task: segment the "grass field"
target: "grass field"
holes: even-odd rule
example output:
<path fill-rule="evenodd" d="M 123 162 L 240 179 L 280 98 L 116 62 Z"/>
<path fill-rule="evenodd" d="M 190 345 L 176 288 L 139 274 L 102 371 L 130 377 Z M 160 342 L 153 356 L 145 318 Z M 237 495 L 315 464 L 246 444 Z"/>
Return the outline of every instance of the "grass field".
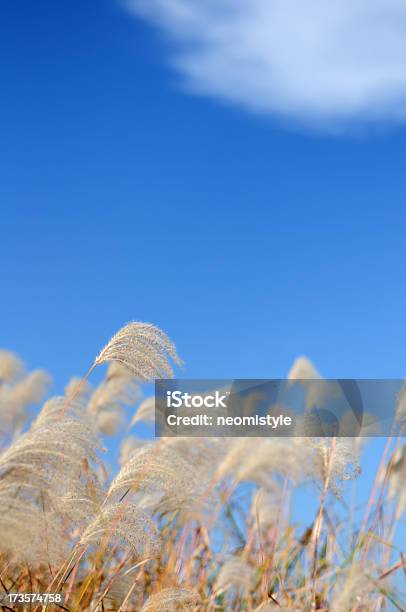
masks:
<path fill-rule="evenodd" d="M 173 366 L 180 363 L 174 345 L 161 330 L 149 324 L 133 323 L 120 330 L 100 353 L 84 379 L 70 380 L 64 396 L 48 399 L 32 421 L 26 422 L 30 406 L 38 405 L 47 392 L 51 377 L 41 370 L 27 373 L 20 358 L 9 351 L 0 351 L 0 590 L 9 593 L 62 593 L 61 602 L 24 603 L 25 609 L 172 611 L 183 610 L 313 610 L 350 611 L 406 610 L 404 592 L 406 564 L 396 530 L 406 505 L 406 449 L 400 437 L 388 440 L 367 499 L 356 498 L 356 481 L 359 470 L 360 439 L 341 438 L 164 438 L 147 441 L 128 434 L 130 428 L 154 420 L 154 399 L 142 397 L 141 383 L 173 375 Z M 305 484 L 310 487 L 318 508 L 308 524 L 292 519 L 296 490 Z M 102 457 L 108 457 L 110 436 L 122 435 L 119 470 L 109 475 Z M 96 388 L 90 383 L 93 369 L 107 363 L 106 376 Z M 350 504 L 342 504 L 343 495 L 350 485 L 355 491 Z M 406 417 L 403 402 L 399 402 L 399 419 Z M 311 364 L 302 359 L 301 368 L 312 372 Z M 15 609 L 16 602 L 2 605 L 4 609 Z"/>

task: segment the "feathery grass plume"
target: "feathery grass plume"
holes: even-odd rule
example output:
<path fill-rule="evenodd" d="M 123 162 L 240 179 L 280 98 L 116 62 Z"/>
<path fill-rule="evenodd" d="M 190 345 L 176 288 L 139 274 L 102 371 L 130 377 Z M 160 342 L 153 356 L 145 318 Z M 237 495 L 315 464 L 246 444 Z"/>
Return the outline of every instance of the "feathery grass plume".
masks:
<path fill-rule="evenodd" d="M 375 608 L 376 600 L 376 590 L 372 581 L 368 578 L 364 572 L 357 567 L 350 567 L 344 574 L 344 580 L 337 579 L 331 602 L 331 612 L 342 612 L 355 609 L 366 612 Z"/>
<path fill-rule="evenodd" d="M 49 400 L 29 430 L 0 455 L 0 498 L 10 498 L 9 492 L 13 492 L 13 511 L 15 519 L 16 541 L 20 541 L 18 532 L 24 533 L 27 527 L 20 523 L 27 520 L 27 516 L 31 517 L 33 525 L 40 515 L 43 521 L 54 523 L 58 516 L 64 528 L 58 527 L 58 535 L 64 533 L 70 541 L 69 532 L 71 526 L 79 521 L 87 522 L 101 502 L 103 495 L 98 479 L 92 467 L 100 462 L 97 453 L 101 448 L 96 435 L 79 402 L 71 402 L 68 410 L 61 416 L 61 407 L 66 404 L 66 399 L 62 397 Z M 0 519 L 0 530 L 7 525 L 7 516 L 4 512 Z M 0 551 L 2 546 L 0 539 Z"/>
<path fill-rule="evenodd" d="M 200 603 L 200 599 L 197 593 L 187 588 L 182 588 L 175 587 L 171 588 L 166 588 L 150 596 L 144 604 L 140 612 L 167 612 L 190 611 L 198 609 Z"/>
<path fill-rule="evenodd" d="M 0 446 L 5 446 L 7 442 L 7 438 L 18 430 L 25 421 L 26 415 L 19 405 L 15 405 L 11 400 L 12 387 L 6 383 L 0 386 Z"/>
<path fill-rule="evenodd" d="M 265 531 L 277 520 L 279 509 L 278 499 L 275 492 L 271 493 L 264 489 L 257 489 L 252 497 L 251 508 L 251 514 L 255 523 L 258 521 L 259 527 L 260 529 Z"/>
<path fill-rule="evenodd" d="M 300 380 L 313 379 L 321 379 L 321 376 L 317 369 L 311 361 L 305 356 L 300 356 L 294 360 L 290 370 L 289 370 L 287 378 L 292 381 Z"/>
<path fill-rule="evenodd" d="M 181 458 L 199 472 L 199 477 L 207 482 L 214 476 L 214 469 L 217 465 L 220 459 L 224 457 L 225 446 L 224 439 L 216 437 L 203 438 L 189 437 L 172 437 L 161 440 L 161 444 L 172 453 L 176 453 Z"/>
<path fill-rule="evenodd" d="M 318 438 L 308 439 L 307 441 L 314 451 L 313 456 L 313 462 L 311 468 L 311 474 L 316 481 L 320 482 L 324 482 L 327 476 L 328 469 L 330 469 L 329 479 L 330 481 L 329 487 L 334 494 L 340 498 L 342 494 L 346 481 L 354 479 L 358 477 L 361 471 L 359 462 L 360 442 L 360 438 L 336 438 L 334 454 L 329 464 L 329 454 L 331 451 L 331 438 Z"/>
<path fill-rule="evenodd" d="M 398 498 L 396 513 L 396 519 L 400 518 L 406 507 L 406 444 L 403 444 L 402 446 L 396 449 L 392 459 L 389 478 L 389 500 L 397 496 Z"/>
<path fill-rule="evenodd" d="M 161 537 L 155 524 L 148 514 L 132 503 L 125 502 L 103 506 L 92 522 L 86 529 L 81 537 L 80 544 L 86 546 L 90 544 L 100 544 L 104 542 L 109 546 L 117 544 L 130 547 L 137 558 L 144 559 L 158 556 L 161 549 Z"/>
<path fill-rule="evenodd" d="M 133 436 L 127 436 L 122 442 L 120 447 L 120 451 L 119 462 L 121 466 L 125 464 L 131 456 L 133 452 L 144 445 L 148 443 L 146 440 L 142 440 Z"/>
<path fill-rule="evenodd" d="M 170 378 L 174 375 L 170 360 L 179 365 L 181 364 L 174 345 L 163 331 L 151 324 L 139 322 L 133 322 L 128 324 L 116 333 L 96 358 L 94 365 L 98 365 L 107 362 L 116 361 L 130 370 L 138 380 L 148 381 L 158 378 Z"/>
<path fill-rule="evenodd" d="M 215 584 L 215 592 L 218 594 L 224 593 L 230 590 L 236 591 L 241 595 L 249 591 L 253 586 L 254 574 L 253 569 L 247 562 L 240 558 L 235 556 L 232 556 L 223 564 L 217 577 Z"/>
<path fill-rule="evenodd" d="M 150 443 L 134 451 L 112 483 L 108 493 L 109 498 L 125 494 L 130 490 L 134 493 L 148 494 L 150 500 L 155 500 L 156 504 L 155 511 L 162 513 L 179 511 L 183 513 L 201 513 L 204 505 L 204 493 L 207 488 L 207 474 L 205 478 L 204 470 L 199 470 L 196 465 L 191 464 L 182 457 L 179 452 L 169 446 Z"/>
<path fill-rule="evenodd" d="M 78 396 L 75 400 L 70 400 L 68 405 L 64 411 L 62 410 L 66 405 L 66 396 L 55 396 L 52 397 L 44 403 L 41 410 L 31 425 L 30 431 L 33 431 L 53 422 L 59 422 L 63 418 L 76 421 L 81 421 L 93 430 L 92 423 L 86 414 L 85 407 L 86 406 L 82 399 Z"/>
<path fill-rule="evenodd" d="M 6 383 L 0 384 L 0 421 L 3 432 L 17 432 L 27 418 L 27 408 L 32 405 L 37 404 L 45 394 L 51 382 L 51 378 L 44 370 L 35 370 L 27 375 L 23 376 L 11 383 Z"/>
<path fill-rule="evenodd" d="M 139 386 L 131 372 L 117 363 L 111 363 L 108 369 L 106 378 L 93 393 L 90 398 L 88 405 L 88 411 L 95 419 L 96 424 L 100 432 L 109 435 L 115 435 L 124 421 L 123 407 L 135 404 L 141 398 L 141 391 Z"/>
<path fill-rule="evenodd" d="M 267 489 L 271 484 L 273 476 L 277 474 L 288 476 L 294 480 L 302 478 L 309 463 L 308 447 L 304 438 L 232 438 L 225 443 L 227 451 L 223 460 L 217 468 L 217 479 L 232 478 L 234 483 L 245 481 L 254 482 Z"/>
<path fill-rule="evenodd" d="M 93 520 L 100 510 L 104 499 L 104 494 L 100 482 L 100 476 L 89 478 L 85 484 L 72 483 L 75 485 L 70 489 L 65 489 L 60 493 L 60 497 L 56 505 L 60 513 L 69 521 L 69 525 L 76 528 L 83 529 Z"/>
<path fill-rule="evenodd" d="M 103 409 L 96 414 L 95 424 L 100 432 L 105 435 L 112 436 L 116 435 L 123 426 L 124 422 L 124 415 L 119 412 L 108 409 Z"/>
<path fill-rule="evenodd" d="M 43 370 L 35 370 L 30 373 L 15 385 L 12 390 L 11 397 L 11 401 L 23 406 L 25 406 L 38 403 L 43 397 L 47 391 L 51 383 L 51 378 L 49 374 Z"/>
<path fill-rule="evenodd" d="M 155 423 L 155 398 L 152 396 L 144 399 L 139 406 L 131 421 L 131 426 L 134 426 L 140 422 L 149 423 Z"/>
<path fill-rule="evenodd" d="M 117 494 L 123 495 L 129 489 L 136 493 L 141 492 L 154 495 L 160 500 L 164 500 L 168 511 L 177 510 L 181 508 L 190 489 L 194 497 L 198 483 L 192 468 L 175 453 L 169 451 L 163 447 L 159 447 L 155 444 L 150 443 L 134 451 L 113 481 L 109 490 L 108 496 L 111 497 Z"/>
<path fill-rule="evenodd" d="M 0 349 L 0 384 L 5 382 L 10 383 L 14 382 L 23 376 L 25 369 L 24 364 L 20 358 L 13 352 Z"/>
<path fill-rule="evenodd" d="M 322 405 L 329 399 L 339 397 L 340 393 L 336 385 L 328 381 L 324 381 L 315 367 L 306 357 L 299 357 L 294 363 L 288 375 L 288 380 L 298 381 L 303 385 L 306 391 L 306 405 L 308 409 Z M 360 438 L 346 438 L 342 437 L 337 439 L 336 447 L 332 464 L 332 471 L 330 475 L 330 488 L 337 496 L 341 496 L 345 481 L 355 479 L 360 473 L 359 457 L 360 445 Z M 313 460 L 309 474 L 318 481 L 325 482 L 330 446 L 330 438 L 304 438 L 310 452 L 313 447 Z M 308 426 L 312 429 L 312 412 L 310 411 L 305 417 L 302 424 L 298 426 L 298 433 L 305 434 Z"/>
<path fill-rule="evenodd" d="M 306 394 L 306 408 L 310 409 L 316 406 L 320 406 L 326 404 L 327 400 L 330 400 L 339 396 L 339 391 L 336 384 L 324 380 L 312 362 L 306 356 L 301 356 L 295 360 L 288 374 L 288 378 L 292 383 L 299 382 L 303 387 Z"/>
<path fill-rule="evenodd" d="M 215 437 L 206 438 L 186 437 L 161 439 L 160 444 L 165 460 L 171 461 L 173 466 L 182 470 L 182 480 L 187 478 L 187 483 L 182 485 L 182 491 L 177 492 L 178 502 L 176 502 L 180 507 L 180 519 L 194 518 L 202 522 L 212 513 L 219 501 L 215 478 L 215 473 L 218 463 L 224 456 L 224 439 Z M 158 512 L 165 512 L 170 509 L 175 509 L 173 495 L 164 494 L 160 499 L 155 492 L 149 499 Z"/>
<path fill-rule="evenodd" d="M 16 486 L 10 486 L 7 490 L 3 485 L 0 491 L 0 530 L 1 534 L 0 553 L 10 555 L 16 564 L 28 564 L 33 568 L 41 566 L 55 566 L 60 564 L 69 552 L 69 542 L 63 537 L 64 527 L 62 519 L 54 512 L 44 512 L 42 508 L 31 505 L 28 499 L 21 496 L 21 490 Z"/>
<path fill-rule="evenodd" d="M 82 402 L 86 404 L 89 400 L 93 390 L 91 383 L 87 380 L 83 380 L 76 376 L 71 377 L 64 389 L 65 395 L 68 398 L 73 398 Z"/>

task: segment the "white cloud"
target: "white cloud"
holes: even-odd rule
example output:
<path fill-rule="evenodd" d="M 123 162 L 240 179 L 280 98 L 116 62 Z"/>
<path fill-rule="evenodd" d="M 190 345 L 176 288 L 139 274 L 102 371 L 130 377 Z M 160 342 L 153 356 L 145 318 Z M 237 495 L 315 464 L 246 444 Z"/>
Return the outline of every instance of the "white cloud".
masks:
<path fill-rule="evenodd" d="M 319 122 L 384 119 L 402 121 L 406 119 L 406 0 L 129 0 L 130 9 L 154 23 L 165 31 L 174 43 L 172 60 L 190 91 L 230 101 L 254 111 L 269 113 L 302 121 Z"/>

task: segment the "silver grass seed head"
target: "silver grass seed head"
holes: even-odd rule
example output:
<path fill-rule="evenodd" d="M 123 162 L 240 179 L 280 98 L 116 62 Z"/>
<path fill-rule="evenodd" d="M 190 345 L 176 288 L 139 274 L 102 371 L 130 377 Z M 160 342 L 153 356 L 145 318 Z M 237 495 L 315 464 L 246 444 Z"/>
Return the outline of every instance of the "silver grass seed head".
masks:
<path fill-rule="evenodd" d="M 110 436 L 115 436 L 122 427 L 124 423 L 124 418 L 122 413 L 118 410 L 106 409 L 102 409 L 96 414 L 95 423 L 98 429 L 101 433 Z"/>
<path fill-rule="evenodd" d="M 337 385 L 329 381 L 324 380 L 315 366 L 306 356 L 299 356 L 294 362 L 288 374 L 288 380 L 293 384 L 296 382 L 302 385 L 305 390 L 306 398 L 306 408 L 310 409 L 316 406 L 324 405 L 329 401 L 339 396 Z"/>
<path fill-rule="evenodd" d="M 59 422 L 62 420 L 71 419 L 69 420 L 79 421 L 88 427 L 92 429 L 92 424 L 85 410 L 85 404 L 81 397 L 78 397 L 68 402 L 65 396 L 54 396 L 44 403 L 41 410 L 31 425 L 31 431 L 35 430 L 44 426 L 45 425 L 49 426 L 53 422 Z"/>
<path fill-rule="evenodd" d="M 214 470 L 217 466 L 219 461 L 225 456 L 225 446 L 223 438 L 215 437 L 206 438 L 186 437 L 170 437 L 162 440 L 161 443 L 170 452 L 175 453 L 200 472 L 205 472 L 207 479 L 211 479 L 214 474 Z"/>
<path fill-rule="evenodd" d="M 148 494 L 151 499 L 160 500 L 155 509 L 159 513 L 174 512 L 180 512 L 185 515 L 196 513 L 200 514 L 210 502 L 210 496 L 207 492 L 210 476 L 206 469 L 201 469 L 197 466 L 186 461 L 175 449 L 154 443 L 144 445 L 133 452 L 111 484 L 108 494 L 108 498 L 114 498 L 130 490 L 133 494 Z"/>
<path fill-rule="evenodd" d="M 91 384 L 88 380 L 83 381 L 79 376 L 75 376 L 70 378 L 64 390 L 66 398 L 70 398 L 74 397 L 76 401 L 77 400 L 82 402 L 87 403 L 89 399 L 92 392 L 93 388 Z"/>
<path fill-rule="evenodd" d="M 134 426 L 140 422 L 148 423 L 150 424 L 155 422 L 155 397 L 151 396 L 144 399 L 139 406 L 133 417 L 131 421 L 131 426 Z"/>
<path fill-rule="evenodd" d="M 141 391 L 139 386 L 135 379 L 127 371 L 124 375 L 116 376 L 111 376 L 107 375 L 106 380 L 102 382 L 100 386 L 94 391 L 89 401 L 88 408 L 88 412 L 93 414 L 103 409 L 111 409 L 120 408 L 121 405 L 128 406 L 135 404 L 141 397 Z"/>
<path fill-rule="evenodd" d="M 291 367 L 288 374 L 287 378 L 292 381 L 298 380 L 313 379 L 319 379 L 321 378 L 320 374 L 317 369 L 311 361 L 305 356 L 301 356 L 296 358 Z"/>
<path fill-rule="evenodd" d="M 341 580 L 337 580 L 331 602 L 331 612 L 341 612 L 354 609 L 355 606 L 360 610 L 365 611 L 373 609 L 373 602 L 376 591 L 373 587 L 373 583 L 357 565 L 356 567 L 350 567 L 345 573 Z"/>
<path fill-rule="evenodd" d="M 65 487 L 60 491 L 56 505 L 59 512 L 65 517 L 67 517 L 71 524 L 78 526 L 88 525 L 100 511 L 105 495 L 98 477 L 89 478 L 85 483 L 76 480 L 67 482 Z M 68 488 L 71 483 L 71 489 Z"/>
<path fill-rule="evenodd" d="M 272 476 L 278 474 L 289 477 L 296 481 L 303 478 L 309 460 L 307 447 L 304 438 L 278 438 L 238 438 L 230 439 L 226 445 L 227 450 L 223 460 L 219 463 L 216 474 L 218 479 L 230 478 L 236 483 L 244 481 L 251 481 L 265 488 L 272 484 Z"/>
<path fill-rule="evenodd" d="M 135 504 L 124 501 L 123 503 L 112 504 L 104 506 L 93 521 L 86 529 L 81 538 L 80 544 L 86 546 L 90 544 L 121 545 L 130 547 L 138 559 L 145 559 L 159 556 L 161 548 L 161 537 L 155 524 L 148 514 L 142 510 Z"/>
<path fill-rule="evenodd" d="M 88 403 L 87 411 L 94 421 L 97 428 L 103 434 L 112 436 L 117 433 L 125 422 L 123 406 L 129 406 L 135 404 L 141 397 L 141 390 L 139 385 L 130 371 L 118 364 L 118 367 L 112 368 L 112 363 L 108 369 L 107 375 L 105 379 L 96 389 L 91 396 Z"/>
<path fill-rule="evenodd" d="M 50 384 L 51 380 L 50 376 L 43 370 L 36 370 L 22 377 L 12 383 L 0 383 L 0 429 L 3 431 L 12 431 L 17 432 L 28 416 L 27 411 L 28 406 L 38 403 L 45 394 Z"/>
<path fill-rule="evenodd" d="M 361 472 L 359 460 L 360 445 L 358 438 L 351 438 L 343 437 L 335 439 L 335 447 L 333 447 L 332 442 L 330 438 L 314 438 L 305 439 L 309 445 L 309 453 L 312 453 L 313 460 L 311 466 L 309 474 L 316 482 L 323 483 L 329 476 L 329 488 L 336 497 L 340 498 L 343 492 L 346 482 L 357 478 Z"/>
<path fill-rule="evenodd" d="M 144 440 L 140 439 L 133 436 L 127 436 L 122 442 L 120 448 L 120 455 L 119 460 L 120 466 L 123 466 L 129 459 L 135 450 L 148 443 Z"/>
<path fill-rule="evenodd" d="M 248 591 L 252 588 L 254 575 L 253 569 L 247 562 L 240 558 L 235 556 L 232 556 L 223 564 L 221 568 L 215 583 L 215 590 L 218 594 L 223 593 L 231 589 L 238 589 L 238 591 Z"/>
<path fill-rule="evenodd" d="M 50 385 L 52 380 L 49 374 L 43 370 L 34 370 L 14 386 L 11 395 L 11 400 L 22 406 L 26 406 L 38 403 L 43 397 L 47 391 Z"/>
<path fill-rule="evenodd" d="M 143 381 L 148 381 L 158 378 L 173 378 L 173 372 L 171 364 L 171 360 L 176 364 L 181 364 L 174 345 L 163 331 L 151 324 L 139 322 L 133 322 L 126 325 L 114 335 L 95 360 L 95 365 L 113 361 L 117 362 L 131 371 L 136 378 Z"/>
<path fill-rule="evenodd" d="M 89 494 L 100 497 L 101 485 L 93 467 L 102 464 L 98 454 L 101 447 L 95 431 L 87 417 L 80 402 L 71 402 L 64 413 L 63 411 L 67 401 L 63 397 L 50 399 L 45 405 L 29 431 L 25 433 L 0 455 L 0 491 L 13 483 L 20 488 L 19 496 L 20 501 L 30 495 L 32 504 L 34 498 L 46 500 L 48 507 L 58 508 L 63 502 L 64 496 L 69 495 L 80 500 Z"/>
<path fill-rule="evenodd" d="M 197 593 L 189 589 L 176 587 L 165 588 L 150 596 L 141 608 L 141 612 L 167 612 L 190 611 L 198 609 L 200 601 L 200 599 Z"/>
<path fill-rule="evenodd" d="M 251 515 L 255 523 L 258 521 L 258 525 L 261 530 L 267 530 L 277 519 L 279 511 L 279 501 L 276 493 L 272 493 L 264 489 L 257 489 L 252 498 L 251 505 Z"/>
<path fill-rule="evenodd" d="M 0 456 L 0 472 L 3 476 L 1 480 L 3 484 L 12 481 L 17 482 L 22 486 L 42 492 L 51 500 L 61 490 L 81 487 L 81 473 L 87 479 L 91 471 L 89 463 L 93 462 L 97 464 L 98 460 L 94 444 L 89 437 L 88 429 L 81 429 L 79 424 L 72 422 L 73 427 L 67 427 L 67 421 L 63 423 L 53 424 L 52 428 L 44 428 L 22 436 Z"/>
<path fill-rule="evenodd" d="M 41 565 L 59 565 L 68 554 L 68 544 L 63 535 L 63 525 L 57 514 L 52 512 L 44 513 L 42 508 L 37 508 L 27 503 L 22 503 L 14 493 L 8 497 L 0 494 L 0 530 L 2 535 L 0 543 L 0 552 L 12 555 L 16 562 L 27 564 L 35 568 Z"/>
<path fill-rule="evenodd" d="M 9 382 L 7 383 L 12 383 L 19 379 L 24 373 L 24 364 L 20 358 L 15 353 L 6 350 L 0 349 L 0 383 Z"/>

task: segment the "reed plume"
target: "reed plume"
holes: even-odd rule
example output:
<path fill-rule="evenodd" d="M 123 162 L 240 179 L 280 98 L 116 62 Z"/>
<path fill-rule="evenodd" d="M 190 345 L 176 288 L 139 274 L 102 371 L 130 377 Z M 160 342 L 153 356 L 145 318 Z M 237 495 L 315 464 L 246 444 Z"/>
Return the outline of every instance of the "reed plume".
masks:
<path fill-rule="evenodd" d="M 155 444 L 147 444 L 135 449 L 110 486 L 108 497 L 113 498 L 125 494 L 129 491 L 136 494 L 142 493 L 150 502 L 152 511 L 161 512 L 186 512 L 201 511 L 203 503 L 207 503 L 202 496 L 208 483 L 209 474 L 205 475 L 194 465 L 190 463 L 169 445 L 162 444 L 158 449 Z"/>
<path fill-rule="evenodd" d="M 124 421 L 123 408 L 129 406 L 133 405 L 140 399 L 142 394 L 138 383 L 131 372 L 124 367 L 117 363 L 111 363 L 108 369 L 106 378 L 91 395 L 87 408 L 88 412 L 95 420 L 97 426 L 100 431 L 108 435 L 114 435 Z"/>
<path fill-rule="evenodd" d="M 24 374 L 25 368 L 23 361 L 13 352 L 4 350 L 0 350 L 0 383 L 13 383 L 18 379 Z"/>
<path fill-rule="evenodd" d="M 170 361 L 172 360 L 177 366 L 181 364 L 174 345 L 163 331 L 151 324 L 138 322 L 132 322 L 123 327 L 120 331 L 116 333 L 96 358 L 95 365 L 113 361 L 123 365 L 134 374 L 135 378 L 146 382 L 158 378 L 170 378 L 174 375 Z"/>
<path fill-rule="evenodd" d="M 125 464 L 134 452 L 135 451 L 142 446 L 148 443 L 147 441 L 139 439 L 133 436 L 127 436 L 122 442 L 120 447 L 120 451 L 119 462 L 121 466 Z"/>
<path fill-rule="evenodd" d="M 98 506 L 103 497 L 97 476 L 92 468 L 92 464 L 101 463 L 97 453 L 101 448 L 96 435 L 80 404 L 72 403 L 68 411 L 61 416 L 61 408 L 65 403 L 65 397 L 51 399 L 47 402 L 29 430 L 14 441 L 0 456 L 0 496 L 5 510 L 0 515 L 0 531 L 7 531 L 9 539 L 22 542 L 26 536 L 30 546 L 16 546 L 16 558 L 20 557 L 19 551 L 30 556 L 32 565 L 39 561 L 44 562 L 44 554 L 48 551 L 48 563 L 53 564 L 57 556 L 55 552 L 63 549 L 65 553 L 71 545 L 69 531 L 72 526 L 83 514 L 83 500 L 87 499 Z M 36 538 L 26 535 L 40 523 L 43 529 L 38 528 Z M 46 550 L 42 550 L 44 532 L 48 534 Z M 85 521 L 93 513 L 89 511 L 85 515 Z M 65 547 L 61 546 L 65 537 Z"/>
<path fill-rule="evenodd" d="M 82 534 L 80 544 L 86 546 L 90 544 L 100 544 L 104 541 L 109 545 L 117 544 L 131 547 L 133 553 L 139 560 L 157 556 L 161 548 L 161 539 L 158 530 L 151 518 L 135 504 L 125 502 L 103 506 L 95 518 Z"/>
<path fill-rule="evenodd" d="M 198 594 L 189 589 L 172 587 L 174 588 L 165 588 L 150 596 L 143 606 L 140 612 L 168 612 L 189 611 L 196 610 L 199 600 Z"/>
<path fill-rule="evenodd" d="M 17 435 L 28 417 L 27 409 L 31 406 L 39 403 L 49 389 L 52 380 L 48 373 L 43 370 L 36 370 L 27 374 L 22 361 L 15 356 L 4 351 L 0 351 L 0 430 L 2 430 L 4 435 L 10 434 Z"/>
<path fill-rule="evenodd" d="M 131 421 L 131 426 L 134 426 L 140 422 L 149 423 L 155 423 L 155 397 L 147 397 L 142 401 L 133 417 Z"/>
<path fill-rule="evenodd" d="M 250 590 L 253 586 L 254 574 L 252 567 L 245 561 L 238 557 L 234 556 L 231 557 L 222 565 L 215 584 L 215 589 L 218 594 L 223 593 L 231 589 L 238 590 L 241 594 Z"/>

